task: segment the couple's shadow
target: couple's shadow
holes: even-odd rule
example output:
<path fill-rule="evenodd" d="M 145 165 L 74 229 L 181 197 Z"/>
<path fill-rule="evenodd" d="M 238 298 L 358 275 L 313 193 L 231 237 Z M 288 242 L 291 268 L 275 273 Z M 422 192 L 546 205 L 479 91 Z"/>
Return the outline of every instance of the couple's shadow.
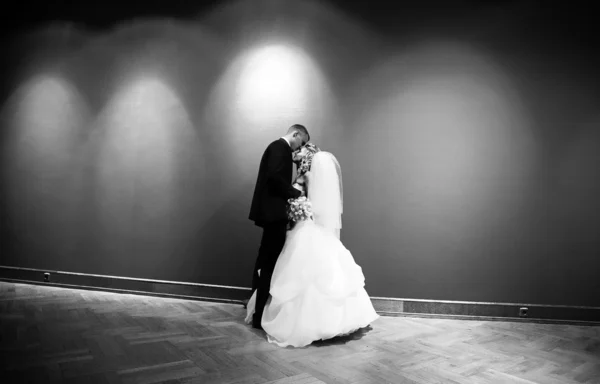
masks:
<path fill-rule="evenodd" d="M 319 347 L 325 347 L 343 345 L 347 344 L 348 342 L 360 340 L 373 329 L 370 325 L 369 326 L 359 329 L 356 331 L 347 335 L 337 336 L 333 338 L 324 340 L 319 340 L 315 341 L 309 345 L 302 348 Z"/>

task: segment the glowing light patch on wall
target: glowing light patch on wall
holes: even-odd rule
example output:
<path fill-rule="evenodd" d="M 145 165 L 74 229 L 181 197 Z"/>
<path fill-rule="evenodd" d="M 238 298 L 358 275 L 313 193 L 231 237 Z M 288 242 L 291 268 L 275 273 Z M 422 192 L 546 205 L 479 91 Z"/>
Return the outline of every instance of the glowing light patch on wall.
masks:
<path fill-rule="evenodd" d="M 480 181 L 489 181 L 490 176 L 499 176 L 507 171 L 512 174 L 510 169 L 504 168 L 508 161 L 513 161 L 510 156 L 511 147 L 519 153 L 518 142 L 511 142 L 517 132 L 511 133 L 516 128 L 523 125 L 522 119 L 501 94 L 476 76 L 466 76 L 424 79 L 417 86 L 395 101 L 400 102 L 397 106 L 397 123 L 411 128 L 402 134 L 406 144 L 401 144 L 402 151 L 411 159 L 410 180 L 421 196 L 429 196 L 442 205 L 459 203 L 456 199 L 462 199 L 472 195 L 469 199 L 455 206 L 467 207 L 469 200 L 480 192 L 483 185 Z"/>
<path fill-rule="evenodd" d="M 206 110 L 228 133 L 244 135 L 246 133 L 256 135 L 272 127 L 280 127 L 293 124 L 289 122 L 303 121 L 316 103 L 329 101 L 325 93 L 327 86 L 318 69 L 301 50 L 293 47 L 278 44 L 264 46 L 250 50 L 240 55 L 223 74 L 212 91 Z"/>
<path fill-rule="evenodd" d="M 273 117 L 284 116 L 290 119 L 300 118 L 307 105 L 310 70 L 310 64 L 304 55 L 292 48 L 281 45 L 263 47 L 247 56 L 243 61 L 239 79 L 236 89 L 236 98 L 234 102 L 241 118 L 255 124 L 262 125 L 268 123 Z"/>
<path fill-rule="evenodd" d="M 302 49 L 283 44 L 258 45 L 237 57 L 220 78 L 211 93 L 205 112 L 211 128 L 221 134 L 229 154 L 230 162 L 239 164 L 242 176 L 249 180 L 254 177 L 258 161 L 266 143 L 284 134 L 286 129 L 294 123 L 306 124 L 314 141 L 319 139 L 319 131 L 325 127 L 332 128 L 337 120 L 337 106 L 328 84 L 318 67 Z"/>
<path fill-rule="evenodd" d="M 88 121 L 89 113 L 85 100 L 69 82 L 59 77 L 50 75 L 40 75 L 32 79 L 19 88 L 6 104 L 1 115 L 7 140 L 4 148 L 6 152 L 2 154 L 7 177 L 9 208 L 14 219 L 28 226 L 33 225 L 26 220 L 36 217 L 47 226 L 46 230 L 58 230 L 56 223 L 66 219 L 72 211 L 76 198 L 70 190 L 74 167 L 77 160 L 77 146 L 82 129 Z"/>
<path fill-rule="evenodd" d="M 3 120 L 8 122 L 10 136 L 16 140 L 14 150 L 17 157 L 12 160 L 26 162 L 29 170 L 37 173 L 38 177 L 44 178 L 62 171 L 66 162 L 72 154 L 72 147 L 78 130 L 88 117 L 88 112 L 84 101 L 77 91 L 67 82 L 59 78 L 45 75 L 33 79 L 19 89 L 7 104 L 2 114 Z"/>
<path fill-rule="evenodd" d="M 398 199 L 395 207 L 382 207 L 382 211 L 407 222 L 425 227 L 437 227 L 443 232 L 463 226 L 465 236 L 469 236 L 481 229 L 483 220 L 488 226 L 495 221 L 486 215 L 488 211 L 498 212 L 499 206 L 518 206 L 518 200 L 532 175 L 536 148 L 530 125 L 531 121 L 508 75 L 500 68 L 476 50 L 462 44 L 448 43 L 428 43 L 405 52 L 380 68 L 376 74 L 368 79 L 361 91 L 378 95 L 364 103 L 370 105 L 362 117 L 361 126 L 370 128 L 369 132 L 360 132 L 359 145 L 362 151 L 373 152 L 372 163 L 363 167 L 380 170 L 372 182 L 382 184 L 382 189 Z M 377 86 L 387 90 L 382 93 Z"/>
<path fill-rule="evenodd" d="M 170 220 L 177 215 L 174 211 L 176 203 L 177 143 L 184 137 L 190 136 L 193 128 L 186 111 L 176 95 L 158 79 L 143 78 L 124 88 L 113 99 L 103 112 L 98 122 L 100 133 L 100 158 L 98 162 L 97 189 L 98 201 L 104 226 L 120 236 L 134 235 L 137 230 L 150 236 L 158 231 L 168 235 Z"/>

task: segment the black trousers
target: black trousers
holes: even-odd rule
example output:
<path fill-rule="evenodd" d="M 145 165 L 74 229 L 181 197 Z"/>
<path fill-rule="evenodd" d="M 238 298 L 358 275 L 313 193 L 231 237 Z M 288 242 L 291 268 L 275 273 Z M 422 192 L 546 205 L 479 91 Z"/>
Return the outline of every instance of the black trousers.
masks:
<path fill-rule="evenodd" d="M 263 228 L 263 233 L 257 259 L 255 265 L 252 285 L 252 289 L 257 291 L 255 311 L 253 318 L 253 327 L 261 326 L 261 320 L 264 308 L 268 300 L 272 275 L 277 261 L 285 243 L 287 228 L 287 221 L 265 224 Z M 260 277 L 257 271 L 260 269 Z"/>

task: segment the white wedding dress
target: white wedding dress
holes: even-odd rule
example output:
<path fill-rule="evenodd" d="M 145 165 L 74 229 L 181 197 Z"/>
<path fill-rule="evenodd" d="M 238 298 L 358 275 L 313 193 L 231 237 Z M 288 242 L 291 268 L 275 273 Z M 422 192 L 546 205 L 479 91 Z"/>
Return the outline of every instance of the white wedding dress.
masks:
<path fill-rule="evenodd" d="M 313 206 L 314 220 L 300 221 L 287 233 L 286 241 L 273 272 L 270 289 L 270 297 L 265 307 L 262 318 L 262 326 L 268 336 L 268 341 L 283 347 L 289 346 L 303 347 L 317 340 L 325 340 L 341 335 L 345 335 L 367 326 L 379 317 L 376 313 L 364 287 L 365 279 L 360 266 L 356 264 L 351 253 L 339 239 L 342 207 L 341 194 L 341 173 L 337 161 L 329 152 L 318 152 L 313 159 L 308 194 Z M 256 291 L 247 304 L 246 323 L 251 324 L 255 305 Z"/>

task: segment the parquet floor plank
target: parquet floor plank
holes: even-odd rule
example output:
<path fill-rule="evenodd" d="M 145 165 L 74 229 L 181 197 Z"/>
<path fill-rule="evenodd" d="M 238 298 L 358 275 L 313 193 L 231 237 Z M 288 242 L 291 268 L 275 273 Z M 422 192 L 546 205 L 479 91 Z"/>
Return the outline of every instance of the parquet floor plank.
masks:
<path fill-rule="evenodd" d="M 490 321 L 466 321 L 430 318 L 382 317 L 367 328 L 348 336 L 317 342 L 303 348 L 280 348 L 267 342 L 264 332 L 252 328 L 244 323 L 245 310 L 242 306 L 234 305 L 0 282 L 0 379 L 2 383 L 86 383 L 259 384 L 371 384 L 375 383 L 414 384 L 495 384 L 499 383 L 544 384 L 600 384 L 600 327 Z"/>

